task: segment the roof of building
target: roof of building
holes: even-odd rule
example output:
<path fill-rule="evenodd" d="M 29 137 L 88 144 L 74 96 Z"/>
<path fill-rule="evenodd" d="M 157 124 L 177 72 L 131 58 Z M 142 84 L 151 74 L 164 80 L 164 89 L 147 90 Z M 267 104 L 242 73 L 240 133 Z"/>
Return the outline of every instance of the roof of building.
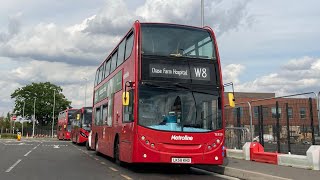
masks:
<path fill-rule="evenodd" d="M 235 92 L 234 94 L 235 98 L 253 98 L 258 99 L 271 98 L 275 97 L 275 93 L 263 93 L 247 92 Z M 225 92 L 225 95 L 228 95 L 226 94 L 230 92 Z"/>

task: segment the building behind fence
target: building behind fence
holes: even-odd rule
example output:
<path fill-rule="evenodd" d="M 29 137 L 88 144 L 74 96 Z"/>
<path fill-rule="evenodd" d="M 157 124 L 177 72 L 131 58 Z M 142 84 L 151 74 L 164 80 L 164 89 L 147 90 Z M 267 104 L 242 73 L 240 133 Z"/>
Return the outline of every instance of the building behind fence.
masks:
<path fill-rule="evenodd" d="M 261 142 L 267 151 L 275 151 L 285 153 L 290 152 L 296 154 L 304 154 L 311 144 L 320 144 L 318 122 L 317 107 L 317 103 L 313 93 L 308 93 L 302 98 L 299 96 L 292 96 L 285 98 L 276 98 L 274 93 L 235 93 L 236 103 L 236 108 L 225 106 L 226 132 L 226 146 L 229 148 L 240 148 L 240 144 L 251 140 Z M 236 129 L 240 127 L 248 129 L 252 137 L 248 137 L 248 133 L 244 134 L 242 130 Z M 251 111 L 252 125 L 252 130 L 250 124 L 250 113 Z M 230 143 L 232 138 L 236 143 Z"/>

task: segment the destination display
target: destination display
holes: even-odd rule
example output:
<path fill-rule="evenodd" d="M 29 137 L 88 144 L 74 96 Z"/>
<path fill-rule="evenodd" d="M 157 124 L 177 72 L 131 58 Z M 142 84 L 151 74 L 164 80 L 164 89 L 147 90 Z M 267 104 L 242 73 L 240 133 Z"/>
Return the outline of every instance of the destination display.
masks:
<path fill-rule="evenodd" d="M 142 61 L 141 70 L 141 79 L 145 81 L 171 82 L 176 83 L 186 83 L 208 85 L 217 85 L 219 80 L 217 79 L 217 75 L 216 62 L 214 61 L 200 60 L 196 60 L 191 58 L 179 59 L 167 57 L 168 58 L 158 57 L 143 57 L 141 63 Z"/>
<path fill-rule="evenodd" d="M 172 78 L 179 79 L 185 79 L 200 80 L 209 81 L 211 80 L 210 69 L 211 68 L 203 66 L 195 65 L 190 65 L 190 68 L 188 65 L 184 65 L 164 64 L 156 64 L 152 63 L 154 64 L 149 64 L 149 76 L 152 77 Z"/>

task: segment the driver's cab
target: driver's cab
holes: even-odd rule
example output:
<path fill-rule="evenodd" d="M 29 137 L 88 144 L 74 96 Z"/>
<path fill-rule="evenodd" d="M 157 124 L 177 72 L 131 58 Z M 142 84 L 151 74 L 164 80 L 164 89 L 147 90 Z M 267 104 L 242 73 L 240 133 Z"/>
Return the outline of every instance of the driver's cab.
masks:
<path fill-rule="evenodd" d="M 160 124 L 161 125 L 165 125 L 167 123 L 180 123 L 181 121 L 181 115 L 182 113 L 181 106 L 182 108 L 181 103 L 181 99 L 178 95 L 175 100 L 173 105 L 172 105 L 171 109 L 168 113 L 168 115 L 164 115 L 163 120 Z"/>

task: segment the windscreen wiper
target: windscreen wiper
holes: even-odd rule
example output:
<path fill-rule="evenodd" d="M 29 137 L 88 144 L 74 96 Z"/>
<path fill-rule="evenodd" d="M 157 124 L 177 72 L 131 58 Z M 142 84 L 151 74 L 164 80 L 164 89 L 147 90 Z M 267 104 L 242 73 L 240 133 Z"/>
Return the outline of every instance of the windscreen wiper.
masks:
<path fill-rule="evenodd" d="M 188 127 L 197 128 L 201 128 L 201 125 L 199 124 L 184 124 L 184 127 Z"/>
<path fill-rule="evenodd" d="M 142 84 L 147 86 L 154 87 L 159 87 L 161 86 L 153 83 L 147 82 L 142 82 Z"/>

